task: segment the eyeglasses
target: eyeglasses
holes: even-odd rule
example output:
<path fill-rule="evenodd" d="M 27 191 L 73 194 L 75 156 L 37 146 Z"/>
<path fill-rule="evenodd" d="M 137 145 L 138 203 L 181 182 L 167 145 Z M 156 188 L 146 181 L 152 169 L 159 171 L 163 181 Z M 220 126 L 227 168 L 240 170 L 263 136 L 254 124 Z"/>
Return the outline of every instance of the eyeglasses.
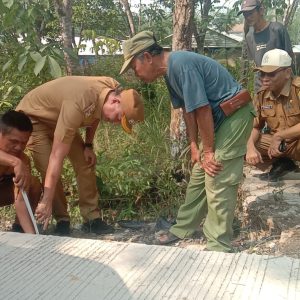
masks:
<path fill-rule="evenodd" d="M 278 73 L 288 68 L 280 68 L 272 72 L 266 73 L 268 72 L 259 71 L 259 73 L 260 77 L 265 77 L 274 78 L 277 74 Z"/>

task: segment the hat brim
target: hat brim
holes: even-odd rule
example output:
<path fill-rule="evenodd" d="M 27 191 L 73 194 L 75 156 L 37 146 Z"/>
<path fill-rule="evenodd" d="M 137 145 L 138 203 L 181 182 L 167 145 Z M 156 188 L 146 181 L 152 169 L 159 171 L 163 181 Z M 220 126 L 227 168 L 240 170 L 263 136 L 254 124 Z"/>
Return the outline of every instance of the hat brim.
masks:
<path fill-rule="evenodd" d="M 237 16 L 241 15 L 243 12 L 246 12 L 254 10 L 257 6 L 257 5 L 254 6 L 246 7 L 241 10 L 237 13 Z"/>
<path fill-rule="evenodd" d="M 263 67 L 258 67 L 254 68 L 254 72 L 259 71 L 265 72 L 266 73 L 270 73 L 275 71 L 279 69 L 280 68 L 282 67 L 276 66 L 261 66 Z"/>
<path fill-rule="evenodd" d="M 123 73 L 127 72 L 130 67 L 130 63 L 131 63 L 134 57 L 133 55 L 132 57 L 128 59 L 124 62 L 120 72 L 120 75 L 125 74 Z"/>
<path fill-rule="evenodd" d="M 132 132 L 132 125 L 128 122 L 126 117 L 125 114 L 124 114 L 121 119 L 121 125 L 123 129 L 126 133 L 131 134 Z"/>

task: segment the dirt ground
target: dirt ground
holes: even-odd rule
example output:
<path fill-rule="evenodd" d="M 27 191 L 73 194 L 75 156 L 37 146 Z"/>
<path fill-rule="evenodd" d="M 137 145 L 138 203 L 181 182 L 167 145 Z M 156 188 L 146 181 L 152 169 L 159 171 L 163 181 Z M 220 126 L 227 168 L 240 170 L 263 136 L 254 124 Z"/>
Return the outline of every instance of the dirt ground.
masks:
<path fill-rule="evenodd" d="M 241 187 L 240 194 L 238 218 L 234 222 L 235 237 L 233 241 L 233 245 L 236 251 L 249 253 L 264 254 L 279 256 L 289 256 L 295 258 L 300 258 L 300 193 L 298 192 L 299 204 L 298 201 L 291 203 L 285 200 L 284 188 L 279 189 L 276 185 L 272 190 L 272 196 L 265 199 L 256 196 L 255 201 L 246 202 L 251 195 L 245 185 L 249 184 L 246 180 Z M 71 237 L 80 238 L 98 239 L 131 243 L 157 244 L 155 237 L 167 229 L 168 224 L 165 219 L 161 218 L 152 222 L 133 222 L 129 221 L 118 222 L 114 224 L 115 232 L 111 234 L 98 236 L 94 234 L 89 234 L 82 232 L 79 224 L 72 227 Z M 206 245 L 206 241 L 201 229 L 199 226 L 199 229 L 192 238 L 182 240 L 169 245 L 177 247 L 203 250 Z M 10 230 L 12 217 L 5 219 L 1 218 L 0 223 L 0 229 L 5 231 Z M 53 226 L 50 226 L 45 234 L 53 234 Z M 246 169 L 245 177 L 249 177 L 249 170 Z M 296 186 L 298 181 L 294 181 Z"/>
<path fill-rule="evenodd" d="M 284 255 L 296 258 L 300 258 L 300 225 L 296 225 L 285 230 L 277 234 L 262 229 L 249 231 L 249 228 L 240 228 L 240 234 L 232 241 L 236 251 L 241 252 L 282 256 Z M 112 241 L 118 241 L 130 243 L 157 244 L 156 240 L 156 236 L 165 231 L 158 228 L 156 222 L 138 222 L 139 228 L 135 229 L 121 227 L 118 223 L 114 224 L 115 230 L 113 234 L 104 235 L 88 234 L 80 230 L 80 225 L 74 226 L 71 233 L 71 237 L 78 238 L 98 239 Z M 206 240 L 200 228 L 199 229 L 192 238 L 186 239 L 170 244 L 172 246 L 190 249 L 196 249 L 203 250 L 206 246 Z M 0 230 L 9 231 L 11 227 L 11 222 L 7 221 L 5 224 L 1 221 Z M 53 234 L 53 226 L 50 226 L 46 233 L 47 234 Z"/>

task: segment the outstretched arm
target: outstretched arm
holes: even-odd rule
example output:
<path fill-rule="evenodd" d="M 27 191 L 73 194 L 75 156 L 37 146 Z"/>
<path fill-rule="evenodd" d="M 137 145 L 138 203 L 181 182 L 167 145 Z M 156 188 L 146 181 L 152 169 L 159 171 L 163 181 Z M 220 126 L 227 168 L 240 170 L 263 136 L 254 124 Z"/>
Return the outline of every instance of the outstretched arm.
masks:
<path fill-rule="evenodd" d="M 36 216 L 38 221 L 44 223 L 44 229 L 46 229 L 48 225 L 52 212 L 52 204 L 57 183 L 60 177 L 63 165 L 64 158 L 66 157 L 70 150 L 72 144 L 65 144 L 61 142 L 55 137 L 54 140 L 51 153 L 49 158 L 49 162 L 46 174 L 44 188 L 44 193 L 41 201 L 38 206 L 36 210 Z"/>

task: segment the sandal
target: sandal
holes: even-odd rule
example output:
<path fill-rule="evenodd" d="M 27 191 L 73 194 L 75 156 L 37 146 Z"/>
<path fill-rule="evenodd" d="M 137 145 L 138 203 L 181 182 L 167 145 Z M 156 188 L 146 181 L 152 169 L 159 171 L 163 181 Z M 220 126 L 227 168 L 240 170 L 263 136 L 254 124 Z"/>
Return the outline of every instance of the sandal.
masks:
<path fill-rule="evenodd" d="M 157 238 L 157 241 L 159 245 L 166 245 L 177 241 L 181 239 L 180 238 L 170 232 L 166 232 L 168 233 L 165 233 L 161 235 Z"/>

